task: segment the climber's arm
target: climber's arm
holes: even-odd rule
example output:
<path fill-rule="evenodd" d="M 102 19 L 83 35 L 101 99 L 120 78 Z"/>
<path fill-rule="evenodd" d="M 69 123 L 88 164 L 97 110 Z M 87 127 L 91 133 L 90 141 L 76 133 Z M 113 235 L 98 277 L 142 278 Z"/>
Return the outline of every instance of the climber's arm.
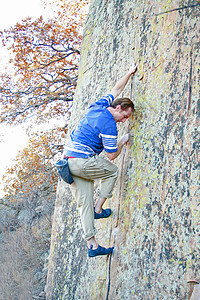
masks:
<path fill-rule="evenodd" d="M 115 85 L 111 92 L 111 93 L 114 97 L 115 98 L 122 92 L 126 85 L 128 81 L 131 76 L 132 75 L 136 72 L 137 68 L 136 64 L 134 63 L 130 68 L 127 74 L 118 81 Z"/>
<path fill-rule="evenodd" d="M 126 142 L 128 142 L 130 138 L 130 134 L 127 134 L 123 136 L 120 140 L 117 145 L 117 151 L 112 153 L 110 153 L 106 152 L 107 156 L 109 160 L 114 160 L 121 152 L 124 145 L 128 143 Z"/>

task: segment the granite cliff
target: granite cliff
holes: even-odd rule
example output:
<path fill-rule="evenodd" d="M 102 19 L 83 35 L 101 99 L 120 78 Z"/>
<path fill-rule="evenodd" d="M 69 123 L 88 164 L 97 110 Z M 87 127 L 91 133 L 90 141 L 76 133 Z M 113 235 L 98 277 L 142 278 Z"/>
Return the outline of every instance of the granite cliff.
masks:
<path fill-rule="evenodd" d="M 115 82 L 125 73 L 134 59 L 138 66 L 138 70 L 122 95 L 133 98 L 137 111 L 135 117 L 128 124 L 120 125 L 119 134 L 129 131 L 131 135 L 131 142 L 115 162 L 119 167 L 119 176 L 113 198 L 108 201 L 107 206 L 113 209 L 112 217 L 106 220 L 96 221 L 98 232 L 97 238 L 103 246 L 115 245 L 116 250 L 112 257 L 88 258 L 85 243 L 82 238 L 82 231 L 75 200 L 71 198 L 69 186 L 62 181 L 58 182 L 48 271 L 47 290 L 47 299 L 189 299 L 189 280 L 199 280 L 200 259 L 199 186 L 199 161 L 198 157 L 199 125 L 199 82 L 200 78 L 199 53 L 200 5 L 199 1 L 187 1 L 187 6 L 183 1 L 171 0 L 164 1 L 93 0 L 85 26 L 78 82 L 69 129 L 69 133 L 78 122 L 90 104 L 110 90 Z"/>

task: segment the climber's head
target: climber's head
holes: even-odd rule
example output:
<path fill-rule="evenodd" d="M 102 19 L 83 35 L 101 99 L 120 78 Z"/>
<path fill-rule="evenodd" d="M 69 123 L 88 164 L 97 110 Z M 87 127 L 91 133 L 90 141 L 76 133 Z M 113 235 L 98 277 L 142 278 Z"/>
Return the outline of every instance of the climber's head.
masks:
<path fill-rule="evenodd" d="M 128 98 L 118 98 L 116 99 L 112 102 L 110 103 L 110 107 L 116 108 L 119 104 L 120 105 L 122 110 L 124 110 L 130 107 L 131 107 L 133 112 L 134 112 L 135 108 L 134 110 L 134 105 L 132 101 Z"/>
<path fill-rule="evenodd" d="M 120 98 L 116 99 L 111 103 L 109 108 L 107 109 L 110 111 L 114 118 L 116 122 L 120 122 L 124 123 L 133 113 L 135 111 L 133 102 L 128 98 Z M 110 108 L 112 109 L 109 109 Z"/>

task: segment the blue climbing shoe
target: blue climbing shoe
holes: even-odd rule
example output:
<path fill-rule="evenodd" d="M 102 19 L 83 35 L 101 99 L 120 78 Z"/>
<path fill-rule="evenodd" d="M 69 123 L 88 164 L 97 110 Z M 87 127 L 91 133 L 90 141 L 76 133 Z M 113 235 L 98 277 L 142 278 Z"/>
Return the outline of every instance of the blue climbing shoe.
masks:
<path fill-rule="evenodd" d="M 115 247 L 106 248 L 102 247 L 99 245 L 98 244 L 98 248 L 93 250 L 93 246 L 92 244 L 89 250 L 88 248 L 88 253 L 89 257 L 93 257 L 103 255 L 107 255 L 112 253 L 114 248 Z"/>
<path fill-rule="evenodd" d="M 102 209 L 102 212 L 98 214 L 98 213 L 95 212 L 95 207 L 94 209 L 94 219 L 107 218 L 111 215 L 111 209 L 104 209 L 106 210 Z"/>

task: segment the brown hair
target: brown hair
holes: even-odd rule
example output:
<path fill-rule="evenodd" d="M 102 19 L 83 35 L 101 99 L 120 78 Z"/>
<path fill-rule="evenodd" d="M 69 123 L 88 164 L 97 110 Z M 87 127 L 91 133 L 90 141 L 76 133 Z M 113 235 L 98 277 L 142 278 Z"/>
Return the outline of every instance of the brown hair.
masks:
<path fill-rule="evenodd" d="M 128 98 L 118 98 L 116 99 L 112 102 L 110 103 L 110 107 L 116 108 L 118 104 L 119 105 L 120 105 L 122 110 L 124 110 L 130 107 L 131 107 L 133 112 L 135 111 L 134 105 L 132 101 Z"/>

